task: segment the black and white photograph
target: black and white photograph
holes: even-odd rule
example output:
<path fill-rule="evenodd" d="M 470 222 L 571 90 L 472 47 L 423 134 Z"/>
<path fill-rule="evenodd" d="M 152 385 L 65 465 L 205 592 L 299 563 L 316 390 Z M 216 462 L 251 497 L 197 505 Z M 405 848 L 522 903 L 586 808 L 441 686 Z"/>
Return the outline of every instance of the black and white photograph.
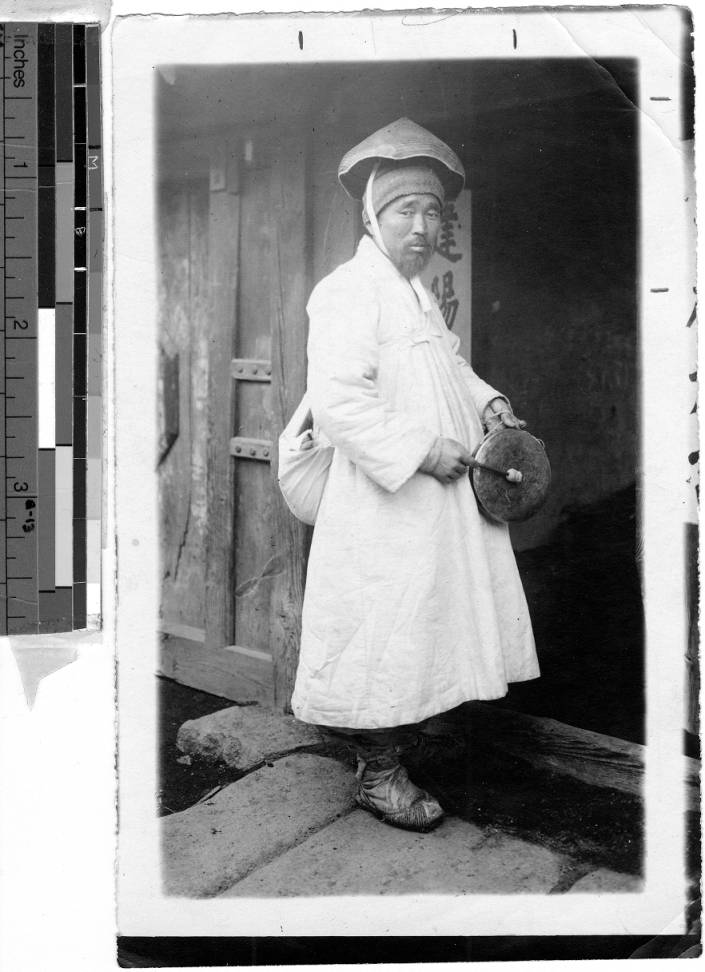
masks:
<path fill-rule="evenodd" d="M 580 935 L 644 937 L 613 957 L 650 957 L 647 942 L 661 935 L 688 940 L 699 918 L 697 496 L 692 37 L 686 8 L 593 10 L 473 10 L 125 19 L 114 28 L 113 138 L 118 717 L 118 924 L 128 962 L 131 938 L 155 936 L 572 936 L 580 959 Z"/>
<path fill-rule="evenodd" d="M 631 887 L 641 874 L 643 812 L 636 783 L 621 799 L 567 773 L 565 794 L 545 771 L 574 745 L 585 759 L 593 745 L 601 783 L 613 744 L 616 759 L 644 740 L 643 614 L 637 559 L 636 65 L 562 59 L 544 61 L 406 64 L 164 69 L 159 75 L 159 201 L 162 440 L 160 486 L 164 723 L 177 683 L 233 704 L 188 721 L 175 741 L 191 763 L 162 766 L 164 812 L 186 821 L 184 784 L 204 757 L 221 756 L 236 776 L 269 788 L 277 769 L 297 791 L 296 838 L 314 826 L 322 804 L 334 818 L 347 806 L 349 786 L 327 747 L 351 749 L 360 775 L 354 801 L 390 825 L 424 833 L 442 822 L 443 805 L 407 775 L 408 759 L 437 784 L 466 826 L 457 835 L 463 848 L 485 833 L 473 821 L 533 827 L 519 809 L 525 801 L 543 839 L 562 848 L 585 839 L 600 865 L 622 865 L 615 886 Z M 419 866 L 419 855 L 441 839 L 398 838 L 356 812 L 321 836 L 309 885 L 301 856 L 268 884 L 273 893 L 315 893 L 320 882 L 344 893 L 396 888 L 386 875 L 404 842 L 411 853 L 408 890 L 444 889 L 440 872 Z M 551 890 L 567 862 L 576 878 L 584 862 L 556 859 L 545 876 L 526 844 L 523 875 L 479 868 L 483 890 Z M 181 860 L 164 862 L 173 891 L 212 894 L 243 873 L 219 870 L 194 885 Z M 303 413 L 276 454 L 278 440 L 307 390 Z M 354 842 L 349 881 L 335 845 Z M 312 448 L 297 450 L 309 410 Z M 357 870 L 363 846 L 381 868 Z M 167 831 L 176 858 L 182 831 Z M 331 875 L 316 872 L 329 852 Z"/>
<path fill-rule="evenodd" d="M 333 2 L 186 0 L 28 0 L 0 3 L 2 187 L 0 421 L 0 595 L 0 966 L 14 971 L 197 968 L 575 962 L 701 958 L 699 391 L 696 152 L 700 10 L 667 4 L 469 3 L 450 8 Z"/>

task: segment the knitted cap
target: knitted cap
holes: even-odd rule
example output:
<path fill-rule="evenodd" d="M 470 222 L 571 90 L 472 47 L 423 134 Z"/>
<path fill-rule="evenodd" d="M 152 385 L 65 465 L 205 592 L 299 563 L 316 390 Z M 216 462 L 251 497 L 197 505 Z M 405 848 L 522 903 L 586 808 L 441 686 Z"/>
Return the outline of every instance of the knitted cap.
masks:
<path fill-rule="evenodd" d="M 465 177 L 464 167 L 455 152 L 445 143 L 430 132 L 407 118 L 401 118 L 377 131 L 346 153 L 339 166 L 338 177 L 344 189 L 353 198 L 361 200 L 370 174 L 376 162 L 382 160 L 393 162 L 413 161 L 418 165 L 430 168 L 435 172 L 445 191 L 445 200 L 455 199 L 463 188 Z"/>
<path fill-rule="evenodd" d="M 372 194 L 375 214 L 379 214 L 384 207 L 395 199 L 404 196 L 414 194 L 431 194 L 437 197 L 442 206 L 446 193 L 440 179 L 433 169 L 423 163 L 419 164 L 416 160 L 393 163 L 384 161 L 375 175 Z"/>

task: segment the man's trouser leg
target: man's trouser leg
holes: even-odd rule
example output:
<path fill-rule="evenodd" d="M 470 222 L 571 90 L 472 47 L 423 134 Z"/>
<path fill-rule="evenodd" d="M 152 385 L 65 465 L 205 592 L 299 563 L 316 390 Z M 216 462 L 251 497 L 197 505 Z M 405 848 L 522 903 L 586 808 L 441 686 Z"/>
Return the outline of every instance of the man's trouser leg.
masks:
<path fill-rule="evenodd" d="M 387 760 L 398 756 L 406 749 L 416 744 L 422 723 L 402 726 L 379 729 L 355 729 L 323 726 L 319 727 L 328 737 L 337 742 L 341 742 L 353 750 L 359 758 L 363 759 L 367 762 L 375 762 Z"/>
<path fill-rule="evenodd" d="M 418 787 L 409 779 L 406 769 L 400 764 L 400 754 L 404 749 L 414 744 L 419 732 L 419 725 L 372 730 L 344 729 L 336 727 L 320 727 L 331 739 L 343 742 L 355 751 L 358 761 L 357 775 L 359 787 L 356 799 L 359 805 L 387 823 L 407 829 L 422 831 L 430 830 L 440 822 L 443 816 L 443 810 L 433 796 Z"/>

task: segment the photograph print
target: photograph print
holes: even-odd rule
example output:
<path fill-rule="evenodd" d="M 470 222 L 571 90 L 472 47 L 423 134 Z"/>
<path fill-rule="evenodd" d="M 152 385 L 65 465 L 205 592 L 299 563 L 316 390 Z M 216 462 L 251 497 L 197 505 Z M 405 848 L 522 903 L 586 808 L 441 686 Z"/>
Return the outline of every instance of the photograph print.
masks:
<path fill-rule="evenodd" d="M 214 914 L 276 899 L 310 902 L 387 900 L 403 923 L 403 901 L 439 895 L 455 902 L 524 895 L 519 914 L 561 903 L 568 927 L 578 927 L 583 896 L 607 896 L 638 912 L 654 870 L 648 827 L 650 753 L 659 739 L 678 739 L 682 783 L 675 814 L 685 834 L 677 870 L 685 901 L 698 884 L 696 786 L 698 764 L 695 467 L 687 441 L 688 409 L 670 419 L 681 427 L 672 457 L 682 497 L 671 566 L 684 595 L 674 606 L 671 673 L 681 709 L 664 715 L 651 687 L 649 618 L 661 555 L 652 527 L 652 451 L 663 427 L 652 420 L 669 388 L 655 388 L 652 313 L 668 320 L 670 290 L 692 303 L 688 234 L 672 232 L 687 258 L 654 281 L 646 248 L 653 233 L 652 112 L 674 99 L 674 140 L 687 164 L 692 147 L 692 93 L 685 14 L 665 24 L 682 46 L 678 78 L 667 90 L 653 81 L 636 26 L 633 48 L 597 38 L 590 56 L 557 41 L 551 14 L 484 17 L 491 43 L 452 45 L 452 32 L 469 36 L 479 15 L 465 10 L 450 24 L 429 18 L 427 42 L 420 44 L 421 15 L 255 18 L 273 43 L 266 55 L 177 58 L 178 42 L 152 54 L 154 409 L 156 599 L 159 605 L 151 684 L 156 774 L 150 794 L 158 839 L 159 901 L 170 915 L 210 905 Z M 680 357 L 663 372 L 679 381 L 673 407 L 694 403 L 688 314 L 670 322 Z M 222 31 L 242 42 L 244 25 L 231 17 Z M 378 42 L 373 56 L 359 38 L 367 28 Z M 346 29 L 352 37 L 345 56 L 335 56 Z"/>

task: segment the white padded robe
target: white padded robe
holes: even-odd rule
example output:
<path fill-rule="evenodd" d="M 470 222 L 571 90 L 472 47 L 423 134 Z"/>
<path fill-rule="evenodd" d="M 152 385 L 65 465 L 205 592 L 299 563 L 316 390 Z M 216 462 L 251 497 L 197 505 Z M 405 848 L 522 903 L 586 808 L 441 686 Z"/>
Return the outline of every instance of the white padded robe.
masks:
<path fill-rule="evenodd" d="M 479 510 L 468 476 L 447 485 L 417 471 L 438 434 L 454 438 L 473 450 L 484 436 L 480 416 L 488 402 L 500 393 L 479 378 L 457 352 L 459 339 L 448 330 L 435 302 L 427 295 L 425 311 L 408 282 L 368 236 L 362 239 L 354 257 L 316 285 L 309 302 L 308 387 L 315 422 L 336 448 L 313 536 L 304 599 L 300 658 L 292 704 L 296 717 L 309 723 L 352 728 L 382 728 L 416 722 L 472 699 L 496 699 L 506 694 L 508 682 L 533 679 L 539 672 L 530 620 L 506 525 L 492 522 Z"/>

